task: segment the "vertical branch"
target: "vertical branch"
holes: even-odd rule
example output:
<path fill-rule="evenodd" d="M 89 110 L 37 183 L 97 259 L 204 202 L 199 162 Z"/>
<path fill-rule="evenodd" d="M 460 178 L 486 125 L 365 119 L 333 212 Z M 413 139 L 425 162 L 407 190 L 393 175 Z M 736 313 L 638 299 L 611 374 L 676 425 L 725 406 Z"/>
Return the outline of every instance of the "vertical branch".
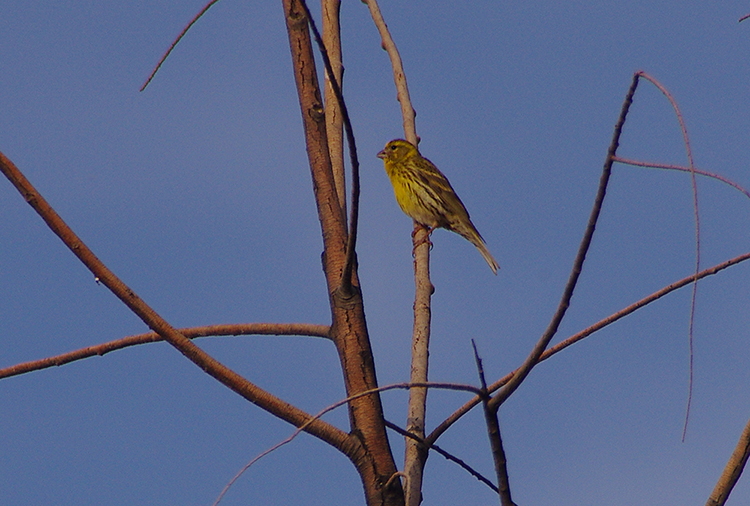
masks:
<path fill-rule="evenodd" d="M 346 216 L 346 200 L 345 173 L 343 155 L 343 124 L 340 105 L 331 83 L 331 78 L 326 71 L 324 89 L 325 114 L 328 143 L 336 191 L 343 216 Z M 322 38 L 333 72 L 333 79 L 338 83 L 339 89 L 343 87 L 343 72 L 340 33 L 340 0 L 322 0 Z"/>
<path fill-rule="evenodd" d="M 378 30 L 381 37 L 381 47 L 386 50 L 389 56 L 393 70 L 394 79 L 397 91 L 397 97 L 401 106 L 405 139 L 416 146 L 418 143 L 418 138 L 416 133 L 415 120 L 416 114 L 411 103 L 405 75 L 400 55 L 383 18 L 376 0 L 363 0 L 370 10 L 371 16 Z"/>
<path fill-rule="evenodd" d="M 412 348 L 411 375 L 410 383 L 422 383 L 428 381 L 428 366 L 431 308 L 431 296 L 434 291 L 429 274 L 429 252 L 430 246 L 427 230 L 415 222 L 413 231 L 415 287 L 414 320 Z M 419 144 L 415 124 L 415 112 L 411 103 L 402 61 L 400 55 L 383 18 L 376 0 L 364 0 L 381 37 L 381 47 L 388 52 L 393 71 L 393 75 L 402 114 L 405 139 L 415 145 Z M 407 476 L 406 505 L 411 506 L 418 506 L 421 501 L 422 476 L 428 453 L 421 443 L 412 438 L 406 438 L 404 472 Z M 410 391 L 407 420 L 407 431 L 419 437 L 419 441 L 424 438 L 427 388 L 414 387 Z"/>
<path fill-rule="evenodd" d="M 503 446 L 499 424 L 498 414 L 499 406 L 493 408 L 488 404 L 491 398 L 488 391 L 481 358 L 479 357 L 476 345 L 473 339 L 471 340 L 481 386 L 481 395 L 485 419 L 498 482 L 498 493 L 502 506 L 518 506 L 512 501 L 507 468 L 507 462 Z"/>
<path fill-rule="evenodd" d="M 387 436 L 380 397 L 377 391 L 377 381 L 361 295 L 356 274 L 349 259 L 353 258 L 353 236 L 347 233 L 345 219 L 335 187 L 326 133 L 325 116 L 320 94 L 308 26 L 315 27 L 302 0 L 283 0 L 283 5 L 302 116 L 307 150 L 313 179 L 314 193 L 324 241 L 323 263 L 332 314 L 331 337 L 336 347 L 341 364 L 347 396 L 351 397 L 365 391 L 373 393 L 352 399 L 349 404 L 349 414 L 352 434 L 361 442 L 363 451 L 350 457 L 360 475 L 368 505 L 402 506 L 404 499 L 399 480 L 388 481 L 397 471 Z M 346 111 L 343 100 L 339 100 L 344 121 L 346 126 Z M 328 70 L 330 64 L 324 50 L 323 58 L 330 76 L 335 74 Z M 342 275 L 349 284 L 350 290 L 342 290 Z M 353 166 L 353 185 L 358 184 L 356 177 L 357 166 Z M 352 130 L 347 127 L 347 134 L 353 142 Z M 356 151 L 352 143 L 349 150 L 354 157 Z M 332 89 L 337 90 L 336 81 L 331 79 Z M 354 214 L 350 226 L 355 225 Z M 352 275 L 345 276 L 347 269 Z"/>

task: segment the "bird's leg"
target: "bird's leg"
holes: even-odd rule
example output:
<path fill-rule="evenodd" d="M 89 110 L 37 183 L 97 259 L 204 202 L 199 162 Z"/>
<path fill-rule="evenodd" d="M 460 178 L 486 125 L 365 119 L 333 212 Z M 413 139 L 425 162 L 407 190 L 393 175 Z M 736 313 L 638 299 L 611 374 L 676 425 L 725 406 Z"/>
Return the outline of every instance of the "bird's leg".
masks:
<path fill-rule="evenodd" d="M 430 240 L 431 233 L 433 232 L 436 227 L 434 226 L 429 226 L 421 225 L 427 232 L 425 236 L 414 244 L 412 255 L 414 258 L 416 251 L 416 249 L 424 243 L 427 242 L 431 250 L 434 244 Z M 412 238 L 413 240 L 418 230 L 416 227 L 412 232 Z"/>

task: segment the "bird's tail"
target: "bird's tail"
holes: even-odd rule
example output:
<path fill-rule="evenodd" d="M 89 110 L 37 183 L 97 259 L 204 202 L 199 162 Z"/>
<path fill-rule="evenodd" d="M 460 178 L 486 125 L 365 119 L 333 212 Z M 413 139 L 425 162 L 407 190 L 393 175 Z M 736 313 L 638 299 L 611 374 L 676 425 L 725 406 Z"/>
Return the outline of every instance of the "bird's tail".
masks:
<path fill-rule="evenodd" d="M 454 227 L 454 230 L 473 244 L 479 251 L 482 256 L 488 264 L 495 275 L 500 267 L 487 248 L 483 239 L 475 227 L 471 226 L 467 227 L 462 226 L 458 227 Z"/>

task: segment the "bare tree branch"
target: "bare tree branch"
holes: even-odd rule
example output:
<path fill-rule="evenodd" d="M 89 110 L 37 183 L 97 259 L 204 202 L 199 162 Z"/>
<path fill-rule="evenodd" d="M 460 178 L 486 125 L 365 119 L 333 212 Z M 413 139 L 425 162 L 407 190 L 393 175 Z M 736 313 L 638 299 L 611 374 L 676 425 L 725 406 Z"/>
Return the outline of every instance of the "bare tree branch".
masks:
<path fill-rule="evenodd" d="M 176 46 L 186 34 L 189 30 L 207 11 L 211 7 L 220 0 L 211 0 L 188 24 L 172 43 L 169 48 L 162 57 L 139 91 L 144 91 L 155 76 L 155 75 Z"/>
<path fill-rule="evenodd" d="M 750 455 L 750 421 L 748 421 L 735 448 L 705 506 L 723 506 L 728 498 L 733 488 L 739 479 Z"/>
<path fill-rule="evenodd" d="M 607 326 L 666 295 L 693 282 L 715 274 L 731 266 L 750 260 L 750 253 L 746 253 L 702 271 L 697 276 L 691 275 L 667 286 L 638 301 L 557 344 L 544 352 L 539 359 L 539 363 L 558 353 L 564 349 L 580 341 Z M 460 418 L 481 402 L 481 397 L 477 396 L 466 403 L 435 428 L 425 440 L 427 446 L 433 443 Z M 517 371 L 513 371 L 488 386 L 488 391 L 493 392 L 506 385 Z"/>
<path fill-rule="evenodd" d="M 331 83 L 331 78 L 326 71 L 324 82 L 324 101 L 328 144 L 336 190 L 343 215 L 346 216 L 346 194 L 345 171 L 343 159 L 343 122 L 340 105 Z M 340 31 L 340 8 L 341 0 L 322 0 L 322 38 L 333 73 L 333 77 L 343 92 L 343 70 Z"/>
<path fill-rule="evenodd" d="M 426 228 L 415 222 L 412 236 L 414 247 L 415 292 L 411 371 L 411 382 L 415 383 L 427 381 L 431 311 L 431 296 L 434 290 L 429 277 L 429 256 L 430 244 Z M 381 37 L 381 45 L 387 52 L 390 59 L 402 115 L 405 138 L 414 145 L 418 145 L 415 123 L 415 112 L 411 102 L 401 57 L 386 25 L 376 0 L 363 0 L 367 5 Z M 405 455 L 404 472 L 407 476 L 406 505 L 411 506 L 419 506 L 421 499 L 421 490 L 424 465 L 428 455 L 426 451 L 412 439 L 406 439 L 405 444 Z M 407 430 L 422 440 L 425 435 L 426 389 L 416 388 L 410 391 L 407 418 Z"/>
<path fill-rule="evenodd" d="M 520 385 L 538 362 L 540 357 L 555 334 L 568 308 L 588 251 L 601 210 L 611 172 L 614 157 L 616 153 L 624 124 L 638 84 L 639 73 L 636 73 L 633 77 L 630 87 L 626 95 L 605 161 L 594 205 L 591 212 L 587 227 L 578 250 L 570 276 L 565 288 L 559 305 L 547 329 L 541 337 L 526 360 L 513 376 L 508 383 L 490 402 L 491 407 L 502 404 Z"/>
<path fill-rule="evenodd" d="M 483 368 L 482 361 L 480 357 L 474 340 L 471 341 L 481 386 L 481 395 L 483 407 L 489 440 L 498 482 L 498 494 L 502 506 L 518 506 L 512 501 L 507 466 L 507 461 L 503 446 L 498 417 L 499 406 L 494 408 L 490 407 L 489 402 L 491 398 L 487 389 L 487 385 Z"/>
<path fill-rule="evenodd" d="M 480 473 L 467 464 L 461 459 L 446 451 L 434 443 L 433 445 L 429 446 L 429 450 L 433 450 L 442 456 L 447 460 L 455 463 L 472 475 L 478 480 L 486 485 L 496 493 L 498 493 L 498 489 L 496 485 Z M 386 420 L 386 426 L 398 433 L 403 437 L 412 439 L 421 445 L 425 444 L 424 440 L 419 438 L 417 436 Z"/>
<path fill-rule="evenodd" d="M 700 272 L 700 235 L 700 221 L 698 201 L 698 193 L 695 167 L 687 129 L 684 122 L 682 114 L 676 101 L 665 87 L 657 80 L 642 70 L 635 73 L 647 80 L 657 87 L 668 100 L 672 106 L 678 121 L 682 134 L 688 160 L 692 186 L 695 228 L 695 241 L 696 245 L 695 262 L 695 273 Z M 693 342 L 695 310 L 698 284 L 695 280 L 692 289 L 688 334 L 689 358 L 689 370 L 688 395 L 682 437 L 683 442 L 686 435 L 692 398 L 693 384 Z"/>
<path fill-rule="evenodd" d="M 50 228 L 103 285 L 109 289 L 149 327 L 160 335 L 186 357 L 210 375 L 235 392 L 272 414 L 298 427 L 310 420 L 311 416 L 305 412 L 285 402 L 250 382 L 209 355 L 180 333 L 162 318 L 98 259 L 93 253 L 52 208 L 10 160 L 0 153 L 0 170 L 18 190 L 27 202 L 40 216 Z M 319 419 L 305 428 L 309 433 L 330 444 L 352 458 L 361 450 L 359 441 L 337 428 Z"/>
<path fill-rule="evenodd" d="M 353 238 L 347 234 L 346 223 L 336 192 L 327 139 L 324 110 L 317 75 L 309 29 L 312 25 L 303 5 L 297 0 L 282 0 L 305 136 L 305 141 L 313 182 L 315 199 L 323 237 L 324 249 L 322 258 L 332 316 L 331 335 L 340 359 L 347 395 L 351 396 L 377 388 L 377 380 L 356 267 L 351 261 L 347 268 L 347 257 L 354 254 Z M 397 471 L 386 432 L 379 394 L 375 391 L 369 395 L 357 398 L 349 402 L 349 411 L 352 434 L 361 442 L 361 452 L 351 458 L 362 480 L 367 503 L 400 506 L 404 499 L 399 479 L 386 487 L 389 480 Z M 346 275 L 347 281 L 351 280 L 351 290 L 341 289 L 343 279 L 350 268 L 351 276 Z"/>
<path fill-rule="evenodd" d="M 137 345 L 164 341 L 163 337 L 154 332 L 130 336 L 58 355 L 42 359 L 18 364 L 0 370 L 0 379 L 18 375 L 33 371 L 67 364 L 76 361 L 95 356 L 102 356 L 113 351 Z M 300 324 L 251 323 L 249 324 L 226 324 L 177 329 L 182 334 L 189 339 L 211 336 L 271 335 L 288 335 L 318 337 L 330 339 L 329 335 L 330 327 L 326 325 Z"/>
<path fill-rule="evenodd" d="M 416 133 L 415 120 L 416 114 L 411 103 L 407 84 L 402 62 L 400 55 L 383 18 L 376 0 L 362 0 L 368 7 L 372 18 L 378 30 L 381 37 L 381 47 L 388 53 L 393 69 L 394 79 L 397 91 L 397 97 L 400 103 L 403 121 L 403 127 L 406 140 L 417 146 L 419 138 Z"/>
<path fill-rule="evenodd" d="M 615 156 L 613 159 L 615 162 L 630 165 L 649 168 L 654 168 L 687 172 L 693 172 L 698 175 L 700 175 L 718 180 L 736 189 L 741 192 L 750 199 L 750 192 L 737 183 L 734 182 L 725 177 L 718 174 L 694 168 L 685 167 L 676 165 L 655 163 L 651 162 L 646 162 L 619 157 Z"/>
<path fill-rule="evenodd" d="M 360 189 L 359 166 L 355 137 L 347 109 L 340 86 L 328 55 L 326 47 L 307 6 L 305 0 L 298 0 L 306 14 L 310 26 L 322 57 L 330 86 L 337 101 L 341 112 L 348 143 L 352 169 L 352 200 L 350 225 L 347 243 L 346 256 L 346 261 L 341 280 L 341 289 L 345 297 L 352 296 L 352 275 L 355 259 Z"/>

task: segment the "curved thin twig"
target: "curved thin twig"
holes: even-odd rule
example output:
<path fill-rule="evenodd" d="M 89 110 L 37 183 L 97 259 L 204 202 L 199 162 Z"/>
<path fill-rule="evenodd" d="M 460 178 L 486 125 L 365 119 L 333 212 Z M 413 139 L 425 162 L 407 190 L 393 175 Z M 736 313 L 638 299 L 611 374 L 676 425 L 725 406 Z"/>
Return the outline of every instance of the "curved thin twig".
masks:
<path fill-rule="evenodd" d="M 167 58 L 176 46 L 186 34 L 189 29 L 206 13 L 208 9 L 218 2 L 220 0 L 211 0 L 189 23 L 172 43 L 169 48 L 162 57 L 139 91 L 144 91 Z"/>
<path fill-rule="evenodd" d="M 471 385 L 434 382 L 426 382 L 417 384 L 409 383 L 401 383 L 388 385 L 371 389 L 352 395 L 329 406 L 320 411 L 304 424 L 299 427 L 286 439 L 266 450 L 254 458 L 237 473 L 223 489 L 217 499 L 213 504 L 215 506 L 219 503 L 228 490 L 245 471 L 262 458 L 284 445 L 292 441 L 314 421 L 319 420 L 323 415 L 356 399 L 376 393 L 380 393 L 396 389 L 409 389 L 413 387 L 418 387 L 465 391 L 478 394 L 481 390 Z"/>
<path fill-rule="evenodd" d="M 682 134 L 690 169 L 693 198 L 695 226 L 695 239 L 696 243 L 695 270 L 696 275 L 700 270 L 700 222 L 698 200 L 698 193 L 696 175 L 693 157 L 688 134 L 680 109 L 673 97 L 665 87 L 658 81 L 644 71 L 638 71 L 636 74 L 646 79 L 659 89 L 669 101 L 672 106 L 678 121 Z M 689 389 L 682 437 L 682 441 L 684 441 L 686 434 L 692 400 L 693 382 L 693 364 L 694 320 L 698 286 L 696 281 L 693 285 L 690 310 L 688 335 L 689 353 Z"/>
<path fill-rule="evenodd" d="M 137 345 L 164 341 L 163 337 L 154 332 L 130 336 L 46 358 L 14 365 L 0 370 L 0 379 L 23 374 L 56 366 L 61 366 L 76 361 L 95 356 L 102 356 L 113 351 Z M 189 339 L 212 336 L 269 335 L 288 335 L 329 338 L 330 326 L 310 324 L 295 324 L 251 323 L 249 324 L 226 324 L 176 329 L 183 335 Z"/>
<path fill-rule="evenodd" d="M 655 163 L 651 162 L 646 162 L 619 157 L 615 156 L 613 160 L 618 163 L 648 168 L 654 168 L 687 172 L 691 172 L 690 168 L 676 165 Z M 750 199 L 750 192 L 737 183 L 736 183 L 721 175 L 694 168 L 692 170 L 695 174 L 715 179 L 728 185 L 736 189 L 741 192 Z"/>
<path fill-rule="evenodd" d="M 702 271 L 697 276 L 691 275 L 667 286 L 636 302 L 579 332 L 545 351 L 539 358 L 539 363 L 545 360 L 607 326 L 668 294 L 693 282 L 715 274 L 725 269 L 750 259 L 750 253 L 746 253 Z M 481 397 L 477 396 L 466 403 L 435 428 L 425 441 L 428 445 L 433 443 L 449 428 L 464 415 L 481 402 Z M 496 391 L 508 383 L 517 371 L 513 371 L 488 386 L 488 392 Z"/>

